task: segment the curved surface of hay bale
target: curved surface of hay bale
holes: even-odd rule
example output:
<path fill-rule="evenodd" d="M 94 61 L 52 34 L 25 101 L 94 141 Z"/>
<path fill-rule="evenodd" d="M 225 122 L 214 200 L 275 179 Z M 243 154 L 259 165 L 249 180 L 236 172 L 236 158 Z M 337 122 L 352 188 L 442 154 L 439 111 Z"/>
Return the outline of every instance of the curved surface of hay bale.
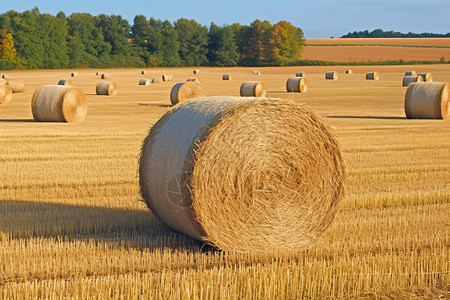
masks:
<path fill-rule="evenodd" d="M 328 71 L 327 73 L 326 71 L 325 77 L 326 79 L 331 80 L 336 80 L 338 79 L 338 75 L 337 72 L 333 71 Z"/>
<path fill-rule="evenodd" d="M 323 119 L 306 107 L 288 100 L 244 98 L 223 96 L 188 101 L 174 108 L 163 116 L 151 129 L 143 144 L 140 158 L 139 175 L 141 193 L 148 206 L 157 217 L 172 228 L 224 250 L 248 252 L 296 250 L 306 247 L 326 230 L 333 220 L 339 203 L 343 196 L 345 174 L 343 158 L 335 136 Z"/>
<path fill-rule="evenodd" d="M 431 82 L 433 81 L 433 77 L 431 73 L 420 73 L 417 75 L 422 77 L 424 82 Z"/>
<path fill-rule="evenodd" d="M 253 70 L 253 75 L 260 75 L 260 71 L 258 70 Z"/>
<path fill-rule="evenodd" d="M 5 85 L 6 84 L 6 80 L 4 79 L 0 79 L 0 86 Z"/>
<path fill-rule="evenodd" d="M 169 74 L 166 74 L 162 75 L 162 80 L 165 82 L 172 81 L 173 79 L 173 75 Z"/>
<path fill-rule="evenodd" d="M 206 95 L 205 91 L 201 84 L 193 81 L 188 81 L 186 82 L 181 82 L 174 85 L 171 91 L 170 96 L 170 100 L 173 105 L 183 102 L 190 99 L 199 98 L 205 97 Z"/>
<path fill-rule="evenodd" d="M 87 113 L 87 100 L 86 96 L 81 89 L 75 87 L 58 85 L 44 85 L 35 91 L 32 98 L 31 105 L 33 117 L 36 121 L 53 122 L 72 122 L 83 121 Z"/>
<path fill-rule="evenodd" d="M 25 91 L 25 82 L 20 80 L 16 80 L 12 81 L 10 80 L 5 83 L 8 85 L 12 88 L 13 93 L 20 93 Z"/>
<path fill-rule="evenodd" d="M 101 79 L 109 79 L 109 75 L 105 73 L 102 73 L 101 75 Z"/>
<path fill-rule="evenodd" d="M 59 79 L 58 85 L 72 85 L 72 81 L 69 79 L 61 79 L 60 81 Z"/>
<path fill-rule="evenodd" d="M 267 93 L 265 85 L 263 82 L 255 81 L 246 81 L 241 84 L 240 89 L 240 96 L 243 97 L 265 97 Z"/>
<path fill-rule="evenodd" d="M 229 74 L 223 74 L 222 76 L 222 80 L 231 80 L 231 75 Z"/>
<path fill-rule="evenodd" d="M 196 69 L 194 71 L 193 69 L 193 74 L 199 74 L 200 72 L 200 70 Z"/>
<path fill-rule="evenodd" d="M 10 80 L 10 76 L 6 74 L 3 74 L 2 77 L 2 79 L 8 80 L 9 78 Z"/>
<path fill-rule="evenodd" d="M 159 83 L 160 79 L 159 77 L 154 77 L 151 82 L 154 83 Z"/>
<path fill-rule="evenodd" d="M 118 92 L 116 83 L 112 82 L 104 81 L 106 82 L 101 82 L 97 84 L 96 89 L 96 94 L 99 95 L 115 96 L 117 93 Z"/>
<path fill-rule="evenodd" d="M 296 92 L 305 93 L 307 90 L 307 81 L 305 77 L 292 77 L 294 78 L 289 78 L 286 83 L 286 88 L 287 92 Z"/>
<path fill-rule="evenodd" d="M 297 72 L 296 75 L 296 77 L 306 77 L 306 73 L 304 72 Z"/>
<path fill-rule="evenodd" d="M 77 77 L 78 75 L 78 73 L 76 72 L 72 72 L 71 75 L 71 77 Z"/>
<path fill-rule="evenodd" d="M 348 70 L 347 69 L 345 73 L 348 74 L 353 74 L 353 70 L 349 69 Z"/>
<path fill-rule="evenodd" d="M 442 119 L 446 120 L 450 118 L 449 91 L 448 83 L 438 82 L 418 82 L 416 83 L 411 83 L 408 88 L 405 95 L 405 114 L 408 119 Z"/>
<path fill-rule="evenodd" d="M 146 70 L 142 70 L 141 73 L 141 75 L 143 75 L 147 74 L 147 71 Z"/>
<path fill-rule="evenodd" d="M 0 104 L 5 104 L 11 102 L 13 92 L 10 86 L 6 85 L 0 85 Z"/>
<path fill-rule="evenodd" d="M 414 82 L 423 82 L 423 77 L 419 76 L 406 76 L 403 78 L 402 85 L 403 86 L 407 86 L 411 83 Z"/>
<path fill-rule="evenodd" d="M 185 81 L 191 81 L 196 82 L 200 84 L 201 84 L 201 82 L 199 78 L 189 78 Z"/>
<path fill-rule="evenodd" d="M 379 76 L 378 72 L 368 72 L 370 73 L 366 73 L 366 80 L 379 80 Z"/>
<path fill-rule="evenodd" d="M 140 85 L 148 85 L 152 82 L 148 79 L 142 78 L 144 79 L 140 79 L 139 84 Z"/>
<path fill-rule="evenodd" d="M 405 74 L 405 76 L 417 76 L 417 75 L 416 71 L 406 71 Z"/>

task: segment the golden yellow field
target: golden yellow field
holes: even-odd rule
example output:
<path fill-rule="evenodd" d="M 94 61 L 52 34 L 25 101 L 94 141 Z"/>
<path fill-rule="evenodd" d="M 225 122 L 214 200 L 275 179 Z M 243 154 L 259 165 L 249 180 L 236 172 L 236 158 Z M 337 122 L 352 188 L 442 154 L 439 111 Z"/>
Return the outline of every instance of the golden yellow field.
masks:
<path fill-rule="evenodd" d="M 119 87 L 119 95 L 112 97 L 95 95 L 95 84 L 100 81 L 93 70 L 77 70 L 79 76 L 72 81 L 87 94 L 89 105 L 86 121 L 78 123 L 37 123 L 32 120 L 30 102 L 33 91 L 42 84 L 56 84 L 60 78 L 69 78 L 70 70 L 30 71 L 8 71 L 12 79 L 26 80 L 26 93 L 14 94 L 13 102 L 0 106 L 1 141 L 0 198 L 0 299 L 69 298 L 184 299 L 340 299 L 409 298 L 450 299 L 450 122 L 439 120 L 409 120 L 404 117 L 403 105 L 405 89 L 401 85 L 404 71 L 431 72 L 436 81 L 450 81 L 450 70 L 447 65 L 352 67 L 354 75 L 344 75 L 345 67 L 302 67 L 260 68 L 261 76 L 252 75 L 253 68 L 200 68 L 199 77 L 209 95 L 239 95 L 239 86 L 243 80 L 260 80 L 266 83 L 269 97 L 287 98 L 311 106 L 333 126 L 340 141 L 347 166 L 346 194 L 335 221 L 325 234 L 309 249 L 296 252 L 261 254 L 222 253 L 167 228 L 156 219 L 141 200 L 138 183 L 138 160 L 141 143 L 152 125 L 170 108 L 169 93 L 175 83 L 193 77 L 192 68 L 152 69 L 143 77 L 138 69 L 118 69 L 104 70 Z M 285 80 L 300 71 L 307 72 L 308 90 L 305 94 L 285 93 Z M 174 74 L 174 81 L 138 87 L 140 77 L 151 78 L 166 73 Z M 340 75 L 337 81 L 324 80 L 324 72 L 335 69 Z M 365 81 L 367 71 L 379 71 L 380 81 Z M 221 81 L 222 73 L 231 73 L 233 81 Z"/>
<path fill-rule="evenodd" d="M 303 59 L 332 61 L 341 62 L 373 62 L 393 60 L 416 61 L 439 61 L 443 56 L 445 60 L 450 60 L 450 38 L 342 38 L 337 39 L 307 39 L 303 54 Z"/>

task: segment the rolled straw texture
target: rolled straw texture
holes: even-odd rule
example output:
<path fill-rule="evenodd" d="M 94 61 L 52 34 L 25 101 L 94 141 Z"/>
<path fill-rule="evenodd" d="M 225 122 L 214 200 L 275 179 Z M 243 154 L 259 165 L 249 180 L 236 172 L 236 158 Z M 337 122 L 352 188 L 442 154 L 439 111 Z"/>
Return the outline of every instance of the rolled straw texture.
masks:
<path fill-rule="evenodd" d="M 306 73 L 304 72 L 297 72 L 296 75 L 296 77 L 306 77 Z"/>
<path fill-rule="evenodd" d="M 104 82 L 100 82 L 96 87 L 96 94 L 99 95 L 104 95 L 113 96 L 117 95 L 118 90 L 117 88 L 117 84 L 113 82 L 110 82 L 106 81 Z"/>
<path fill-rule="evenodd" d="M 7 85 L 0 85 L 0 104 L 5 104 L 11 102 L 13 93 L 11 87 Z"/>
<path fill-rule="evenodd" d="M 152 79 L 152 83 L 159 83 L 160 79 L 159 77 L 155 77 Z"/>
<path fill-rule="evenodd" d="M 232 79 L 230 74 L 223 74 L 222 76 L 222 80 L 231 80 Z"/>
<path fill-rule="evenodd" d="M 448 83 L 440 82 L 417 82 L 409 85 L 405 95 L 405 114 L 408 119 L 442 119 L 446 120 L 450 119 L 449 90 Z"/>
<path fill-rule="evenodd" d="M 294 78 L 289 78 L 286 83 L 286 88 L 287 92 L 294 92 L 305 93 L 307 90 L 307 81 L 305 77 L 292 77 Z"/>
<path fill-rule="evenodd" d="M 148 206 L 157 217 L 172 228 L 224 250 L 248 252 L 298 250 L 307 246 L 323 233 L 333 220 L 339 203 L 343 196 L 345 174 L 343 158 L 336 138 L 324 120 L 309 109 L 288 100 L 244 98 L 222 96 L 188 101 L 176 107 L 164 115 L 151 129 L 143 144 L 140 158 L 139 177 L 141 193 Z"/>
<path fill-rule="evenodd" d="M 205 91 L 201 84 L 193 81 L 188 81 L 186 82 L 181 82 L 174 85 L 172 89 L 170 94 L 170 98 L 172 105 L 179 104 L 177 103 L 183 102 L 190 99 L 199 98 L 205 97 L 206 95 Z"/>
<path fill-rule="evenodd" d="M 6 80 L 4 79 L 0 79 L 0 86 L 5 85 L 6 85 Z"/>
<path fill-rule="evenodd" d="M 379 76 L 378 72 L 368 72 L 370 73 L 366 73 L 366 80 L 379 80 Z"/>
<path fill-rule="evenodd" d="M 265 97 L 267 92 L 266 89 L 265 85 L 263 82 L 255 81 L 246 81 L 241 84 L 240 89 L 240 96 L 243 97 Z"/>
<path fill-rule="evenodd" d="M 148 85 L 152 82 L 148 79 L 142 78 L 144 79 L 140 79 L 139 84 L 140 85 Z"/>
<path fill-rule="evenodd" d="M 423 77 L 419 76 L 406 76 L 403 78 L 402 85 L 403 86 L 407 86 L 411 83 L 414 82 L 423 82 Z"/>
<path fill-rule="evenodd" d="M 6 84 L 10 86 L 12 89 L 13 93 L 20 93 L 25 91 L 25 82 L 20 80 L 12 80 L 14 81 L 9 80 Z"/>
<path fill-rule="evenodd" d="M 431 73 L 420 73 L 417 75 L 422 77 L 424 82 L 431 82 L 433 81 L 433 77 Z"/>
<path fill-rule="evenodd" d="M 58 85 L 70 85 L 68 86 L 72 85 L 72 81 L 69 79 L 61 79 L 60 81 L 59 79 Z"/>
<path fill-rule="evenodd" d="M 35 91 L 32 98 L 31 105 L 33 117 L 36 121 L 55 122 L 72 122 L 83 121 L 87 113 L 87 100 L 86 96 L 81 89 L 75 87 L 58 85 L 44 85 Z"/>
<path fill-rule="evenodd" d="M 165 75 L 162 75 L 162 80 L 165 82 L 170 81 L 172 80 L 172 76 L 167 74 L 163 74 Z"/>
<path fill-rule="evenodd" d="M 406 71 L 405 74 L 405 76 L 417 76 L 417 75 L 416 71 Z"/>
<path fill-rule="evenodd" d="M 338 75 L 337 72 L 333 71 L 328 71 L 327 73 L 326 71 L 325 77 L 326 79 L 331 80 L 336 80 L 338 79 Z"/>

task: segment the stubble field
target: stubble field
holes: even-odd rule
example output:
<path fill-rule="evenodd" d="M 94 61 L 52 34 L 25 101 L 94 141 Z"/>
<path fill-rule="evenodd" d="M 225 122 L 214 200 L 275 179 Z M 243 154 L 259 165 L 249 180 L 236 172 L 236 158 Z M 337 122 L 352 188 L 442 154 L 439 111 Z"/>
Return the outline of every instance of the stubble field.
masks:
<path fill-rule="evenodd" d="M 344 75 L 345 67 L 333 67 L 340 74 L 337 81 L 324 80 L 324 74 L 330 67 L 300 67 L 260 68 L 261 76 L 253 76 L 251 68 L 200 68 L 199 77 L 209 96 L 220 95 L 238 96 L 241 81 L 258 79 L 266 83 L 269 97 L 287 98 L 311 106 L 333 126 L 340 141 L 347 166 L 346 194 L 335 221 L 323 237 L 308 249 L 296 252 L 262 254 L 222 253 L 167 228 L 156 219 L 141 200 L 138 183 L 138 158 L 141 144 L 151 126 L 170 108 L 169 93 L 173 84 L 193 76 L 192 68 L 168 69 L 151 69 L 145 77 L 136 69 L 104 70 L 120 88 L 116 97 L 95 96 L 96 70 L 77 70 L 79 75 L 72 81 L 87 94 L 89 106 L 86 121 L 78 123 L 37 123 L 32 120 L 30 102 L 33 91 L 42 84 L 56 84 L 60 78 L 69 78 L 70 70 L 8 72 L 12 79 L 26 80 L 27 92 L 14 95 L 13 102 L 0 106 L 0 139 L 2 146 L 0 176 L 0 298 L 97 298 L 202 299 L 389 298 L 421 297 L 426 298 L 450 298 L 450 122 L 439 120 L 406 120 L 403 110 L 405 88 L 401 86 L 404 71 L 431 72 L 436 81 L 450 81 L 450 69 L 447 65 L 403 66 L 352 67 L 354 75 Z M 285 93 L 285 81 L 299 71 L 307 72 L 308 90 L 305 94 Z M 141 77 L 151 78 L 166 73 L 174 74 L 174 81 L 144 86 L 136 85 Z M 380 81 L 365 81 L 367 71 L 379 71 Z M 233 81 L 221 81 L 221 73 L 231 73 Z"/>

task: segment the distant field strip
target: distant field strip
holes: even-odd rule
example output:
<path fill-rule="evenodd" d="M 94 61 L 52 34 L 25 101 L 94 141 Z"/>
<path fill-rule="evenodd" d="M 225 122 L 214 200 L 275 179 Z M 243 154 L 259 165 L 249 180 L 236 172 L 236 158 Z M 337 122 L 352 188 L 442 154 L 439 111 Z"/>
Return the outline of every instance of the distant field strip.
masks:
<path fill-rule="evenodd" d="M 421 48 L 450 48 L 450 46 L 427 45 L 409 45 L 389 44 L 306 44 L 306 47 L 312 46 L 317 47 L 326 47 L 347 46 L 354 46 L 358 47 L 362 46 L 366 46 L 391 47 L 400 47 Z"/>

